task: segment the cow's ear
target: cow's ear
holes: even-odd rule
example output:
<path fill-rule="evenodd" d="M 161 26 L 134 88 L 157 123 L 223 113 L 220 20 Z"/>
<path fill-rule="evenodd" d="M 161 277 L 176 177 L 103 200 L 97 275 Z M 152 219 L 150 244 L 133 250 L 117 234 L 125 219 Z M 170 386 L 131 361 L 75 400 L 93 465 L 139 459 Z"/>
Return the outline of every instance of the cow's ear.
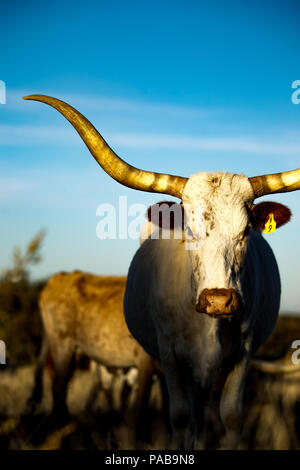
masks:
<path fill-rule="evenodd" d="M 254 230 L 264 230 L 266 224 L 269 218 L 269 214 L 273 213 L 276 224 L 276 228 L 278 228 L 285 224 L 290 220 L 292 213 L 288 207 L 279 203 L 268 201 L 267 201 L 254 205 L 251 210 L 251 220 L 252 226 Z"/>
<path fill-rule="evenodd" d="M 183 227 L 184 220 L 184 215 L 183 206 L 173 201 L 161 201 L 157 203 L 150 206 L 147 210 L 146 216 L 149 222 L 151 222 L 160 228 L 164 228 L 173 230 L 179 223 Z M 163 214 L 163 207 L 167 206 L 171 209 L 170 212 L 170 217 L 168 217 L 164 221 Z"/>

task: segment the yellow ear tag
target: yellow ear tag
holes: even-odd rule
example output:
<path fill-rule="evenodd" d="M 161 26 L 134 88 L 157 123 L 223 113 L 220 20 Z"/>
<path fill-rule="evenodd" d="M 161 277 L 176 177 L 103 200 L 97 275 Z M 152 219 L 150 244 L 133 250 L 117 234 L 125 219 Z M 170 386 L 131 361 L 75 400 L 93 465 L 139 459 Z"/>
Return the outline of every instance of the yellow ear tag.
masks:
<path fill-rule="evenodd" d="M 264 233 L 271 233 L 275 232 L 276 228 L 276 223 L 274 219 L 274 215 L 275 214 L 271 213 L 269 214 L 269 218 L 265 225 L 265 228 Z"/>

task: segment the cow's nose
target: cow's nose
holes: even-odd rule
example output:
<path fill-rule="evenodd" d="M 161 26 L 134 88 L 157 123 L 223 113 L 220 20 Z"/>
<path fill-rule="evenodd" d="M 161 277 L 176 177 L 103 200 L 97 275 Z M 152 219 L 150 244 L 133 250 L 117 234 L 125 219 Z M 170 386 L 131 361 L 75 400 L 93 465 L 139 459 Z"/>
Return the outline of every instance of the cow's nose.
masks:
<path fill-rule="evenodd" d="M 238 310 L 241 304 L 241 300 L 239 294 L 233 289 L 216 288 L 212 289 L 204 289 L 200 295 L 196 307 L 197 311 L 211 315 L 220 316 L 227 316 L 233 313 Z"/>

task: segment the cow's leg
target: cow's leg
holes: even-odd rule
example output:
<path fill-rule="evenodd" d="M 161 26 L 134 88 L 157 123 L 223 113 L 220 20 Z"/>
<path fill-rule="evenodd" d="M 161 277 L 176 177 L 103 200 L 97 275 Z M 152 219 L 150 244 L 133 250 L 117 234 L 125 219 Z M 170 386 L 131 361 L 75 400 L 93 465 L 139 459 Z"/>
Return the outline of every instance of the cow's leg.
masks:
<path fill-rule="evenodd" d="M 137 435 L 140 436 L 145 440 L 149 440 L 149 425 L 146 429 L 145 425 L 145 417 L 147 417 L 146 413 L 148 408 L 151 388 L 152 379 L 154 372 L 154 366 L 153 359 L 146 353 L 141 355 L 139 360 L 138 367 L 137 387 L 138 386 L 135 402 L 134 411 L 136 415 L 136 419 L 134 424 L 136 428 Z M 149 423 L 149 419 L 147 419 L 146 423 Z"/>
<path fill-rule="evenodd" d="M 141 356 L 138 365 L 138 389 L 136 397 L 136 405 L 139 412 L 140 413 L 146 408 L 149 402 L 150 392 L 152 377 L 154 373 L 154 366 L 153 359 L 147 354 Z"/>
<path fill-rule="evenodd" d="M 242 406 L 243 394 L 247 373 L 249 360 L 249 356 L 245 355 L 234 367 L 227 376 L 221 396 L 220 405 L 220 416 L 225 429 L 225 435 L 221 442 L 221 446 L 227 448 L 236 448 L 239 442 L 242 422 L 242 412 L 243 408 Z"/>
<path fill-rule="evenodd" d="M 111 403 L 113 411 L 116 412 L 120 413 L 122 409 L 123 404 L 122 401 L 122 392 L 124 385 L 125 378 L 124 377 L 124 370 L 121 368 L 119 368 L 114 371 L 112 379 L 111 390 Z"/>
<path fill-rule="evenodd" d="M 186 449 L 191 449 L 193 445 L 192 437 L 190 428 L 190 405 L 186 390 L 186 378 L 181 368 L 173 351 L 169 351 L 165 354 L 161 354 L 161 363 L 167 386 L 169 398 L 169 408 L 173 434 L 173 442 L 172 446 L 175 450 Z"/>
<path fill-rule="evenodd" d="M 53 412 L 63 420 L 68 416 L 68 411 L 66 402 L 67 386 L 69 379 L 70 379 L 74 369 L 74 361 L 72 362 L 74 358 L 75 346 L 73 340 L 67 337 L 64 338 L 57 337 L 53 338 L 49 338 L 49 342 L 51 354 L 53 361 L 54 370 L 53 385 Z"/>
<path fill-rule="evenodd" d="M 27 401 L 26 406 L 25 414 L 34 414 L 39 406 L 42 400 L 43 396 L 43 374 L 46 363 L 49 353 L 49 346 L 47 337 L 44 331 L 42 342 L 40 354 L 35 368 L 34 375 L 34 381 L 33 388 L 32 392 Z"/>
<path fill-rule="evenodd" d="M 211 448 L 212 443 L 211 436 L 215 434 L 215 428 L 216 418 L 215 414 L 216 410 L 215 401 L 213 395 L 213 387 L 203 387 L 197 382 L 195 398 L 193 404 L 193 410 L 192 415 L 195 421 L 194 423 L 196 442 L 196 450 L 202 450 Z"/>

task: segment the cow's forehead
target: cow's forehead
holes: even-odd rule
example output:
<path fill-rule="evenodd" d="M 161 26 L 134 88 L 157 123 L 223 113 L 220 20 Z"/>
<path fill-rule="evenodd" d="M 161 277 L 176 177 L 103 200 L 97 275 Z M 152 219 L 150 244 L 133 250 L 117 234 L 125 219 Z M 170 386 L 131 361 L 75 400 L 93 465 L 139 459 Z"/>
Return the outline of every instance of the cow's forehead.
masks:
<path fill-rule="evenodd" d="M 243 203 L 251 203 L 254 199 L 253 189 L 248 177 L 242 174 L 233 174 L 225 172 L 218 172 L 212 173 L 204 172 L 200 172 L 191 176 L 186 183 L 182 197 L 183 204 L 187 204 L 194 205 L 210 203 L 212 205 L 225 206 Z"/>
<path fill-rule="evenodd" d="M 208 237 L 211 232 L 218 233 L 222 233 L 222 240 L 226 234 L 230 239 L 236 237 L 243 230 L 247 223 L 248 217 L 246 209 L 246 205 L 254 201 L 253 189 L 247 176 L 222 172 L 214 173 L 203 173 L 201 172 L 191 176 L 186 184 L 182 198 L 185 209 L 187 224 L 197 236 L 204 239 Z"/>

